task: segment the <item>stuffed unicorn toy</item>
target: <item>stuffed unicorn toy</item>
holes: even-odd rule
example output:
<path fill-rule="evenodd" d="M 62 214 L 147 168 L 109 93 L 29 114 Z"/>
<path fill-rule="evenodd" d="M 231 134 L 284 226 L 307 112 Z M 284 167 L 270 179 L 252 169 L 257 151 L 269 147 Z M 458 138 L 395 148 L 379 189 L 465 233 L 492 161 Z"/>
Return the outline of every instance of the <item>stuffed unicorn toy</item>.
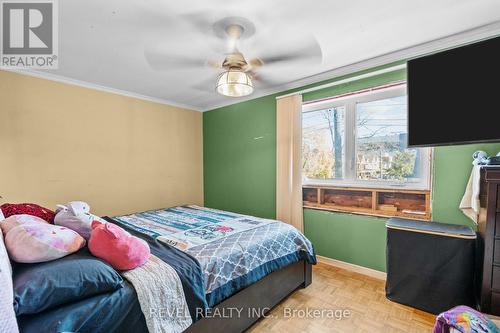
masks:
<path fill-rule="evenodd" d="M 73 201 L 63 205 L 57 205 L 56 214 L 54 220 L 54 224 L 66 227 L 76 232 L 80 235 L 87 240 L 90 238 L 92 228 L 91 226 L 93 221 L 96 220 L 101 221 L 100 218 L 90 213 L 90 207 L 87 203 L 80 201 Z"/>

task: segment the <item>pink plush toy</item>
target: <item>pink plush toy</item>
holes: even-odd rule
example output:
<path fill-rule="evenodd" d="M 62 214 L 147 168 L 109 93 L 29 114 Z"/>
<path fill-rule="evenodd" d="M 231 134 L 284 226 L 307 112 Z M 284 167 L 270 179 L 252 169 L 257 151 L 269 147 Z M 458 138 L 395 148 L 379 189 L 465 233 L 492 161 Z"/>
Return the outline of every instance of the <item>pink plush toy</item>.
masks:
<path fill-rule="evenodd" d="M 106 261 L 114 268 L 118 270 L 131 270 L 144 264 L 150 258 L 150 249 L 147 243 L 141 239 L 132 235 L 120 227 L 112 223 L 104 223 L 97 221 L 92 221 L 92 230 L 88 246 L 90 251 L 93 255 Z"/>

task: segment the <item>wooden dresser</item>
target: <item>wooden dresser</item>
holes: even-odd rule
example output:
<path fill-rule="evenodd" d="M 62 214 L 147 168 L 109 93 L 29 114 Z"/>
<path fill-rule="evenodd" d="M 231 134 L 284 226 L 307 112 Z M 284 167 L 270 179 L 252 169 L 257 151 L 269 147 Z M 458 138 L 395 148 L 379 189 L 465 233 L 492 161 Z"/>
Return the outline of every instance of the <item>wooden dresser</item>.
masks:
<path fill-rule="evenodd" d="M 486 216 L 486 223 L 479 223 L 479 231 L 484 241 L 484 257 L 480 298 L 480 310 L 483 312 L 496 315 L 500 315 L 500 166 L 484 166 L 481 171 L 482 184 L 481 189 L 481 206 L 486 207 L 487 211 Z"/>

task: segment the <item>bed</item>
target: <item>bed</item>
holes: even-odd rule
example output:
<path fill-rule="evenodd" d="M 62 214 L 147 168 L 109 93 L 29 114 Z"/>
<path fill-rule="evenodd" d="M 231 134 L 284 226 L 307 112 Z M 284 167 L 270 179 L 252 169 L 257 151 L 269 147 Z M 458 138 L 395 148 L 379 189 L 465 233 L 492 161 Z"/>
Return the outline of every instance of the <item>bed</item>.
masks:
<path fill-rule="evenodd" d="M 148 243 L 152 254 L 170 265 L 178 274 L 193 323 L 185 332 L 242 332 L 297 288 L 306 287 L 311 283 L 311 265 L 316 263 L 314 251 L 310 242 L 293 227 L 277 221 L 196 206 L 180 206 L 170 208 L 105 218 L 109 222 L 115 223 Z M 91 297 L 32 315 L 17 317 L 22 332 L 38 332 L 40 327 L 50 327 L 52 331 L 107 332 L 148 332 L 144 316 L 138 303 L 134 288 L 125 280 L 122 288 L 112 292 Z M 239 312 L 237 316 L 220 315 L 237 308 Z M 14 280 L 16 277 L 16 267 L 14 267 Z M 97 315 L 99 324 L 94 320 Z M 72 260 L 73 255 L 66 257 Z"/>

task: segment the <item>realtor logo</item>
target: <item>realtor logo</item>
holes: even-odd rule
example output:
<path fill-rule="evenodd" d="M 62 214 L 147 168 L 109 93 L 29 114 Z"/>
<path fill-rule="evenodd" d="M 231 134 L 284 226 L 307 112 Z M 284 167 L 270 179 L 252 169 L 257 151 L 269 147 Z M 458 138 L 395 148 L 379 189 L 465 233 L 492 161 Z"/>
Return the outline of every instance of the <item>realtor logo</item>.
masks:
<path fill-rule="evenodd" d="M 56 69 L 58 64 L 57 15 L 57 3 L 53 0 L 33 0 L 29 1 L 9 0 L 0 0 L 1 8 L 2 29 L 1 38 L 1 56 L 0 67 L 21 68 Z"/>

